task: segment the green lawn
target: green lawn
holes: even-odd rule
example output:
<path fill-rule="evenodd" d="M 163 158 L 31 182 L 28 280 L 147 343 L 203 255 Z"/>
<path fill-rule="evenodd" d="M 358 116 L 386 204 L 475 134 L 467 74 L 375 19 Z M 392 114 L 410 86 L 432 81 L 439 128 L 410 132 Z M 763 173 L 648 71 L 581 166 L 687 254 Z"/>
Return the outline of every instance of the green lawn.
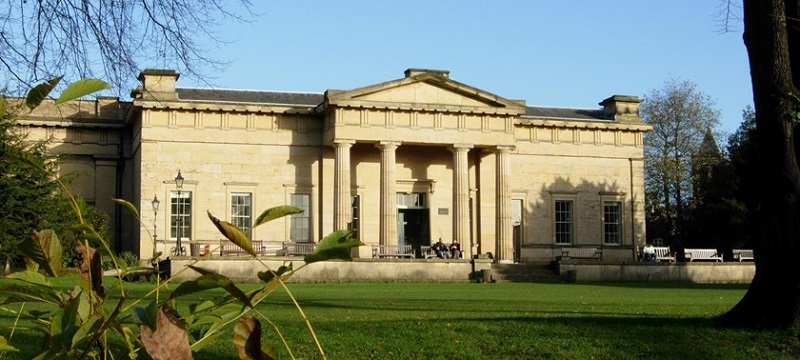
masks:
<path fill-rule="evenodd" d="M 311 320 L 328 357 L 332 359 L 596 359 L 794 359 L 800 356 L 800 343 L 795 334 L 776 332 L 753 332 L 715 328 L 713 318 L 733 306 L 746 291 L 746 286 L 671 284 L 546 284 L 512 283 L 481 284 L 463 283 L 345 283 L 341 284 L 290 284 L 290 288 Z M 311 337 L 287 295 L 280 288 L 257 310 L 276 323 L 298 357 L 319 358 Z M 195 359 L 230 359 L 236 357 L 228 334 L 214 344 L 195 354 Z M 0 335 L 7 336 L 13 318 L 6 311 L 0 314 Z M 39 341 L 27 332 L 16 333 L 11 343 Z M 148 284 L 127 285 L 134 295 L 144 293 Z M 278 342 L 267 326 L 266 339 L 277 346 Z M 203 292 L 202 297 L 222 296 L 221 291 Z M 30 358 L 29 354 L 23 354 L 4 357 L 14 359 Z"/>

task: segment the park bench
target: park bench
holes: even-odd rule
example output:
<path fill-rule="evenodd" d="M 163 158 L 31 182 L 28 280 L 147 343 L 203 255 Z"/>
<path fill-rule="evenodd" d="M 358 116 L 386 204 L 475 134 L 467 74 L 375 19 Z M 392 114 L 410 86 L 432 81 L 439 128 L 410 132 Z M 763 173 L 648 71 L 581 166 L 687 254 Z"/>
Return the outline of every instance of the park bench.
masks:
<path fill-rule="evenodd" d="M 655 261 L 658 262 L 662 261 L 675 262 L 676 260 L 675 254 L 671 252 L 670 247 L 654 247 L 656 259 Z"/>
<path fill-rule="evenodd" d="M 739 261 L 739 262 L 746 261 L 753 261 L 754 259 L 754 254 L 752 249 L 734 249 L 732 250 L 733 254 L 733 259 Z"/>
<path fill-rule="evenodd" d="M 240 247 L 231 241 L 227 239 L 220 239 L 220 256 L 233 255 L 239 256 L 240 255 L 248 255 L 248 253 Z M 265 253 L 265 248 L 261 239 L 256 241 L 252 241 L 252 246 L 255 252 L 263 256 Z"/>
<path fill-rule="evenodd" d="M 414 258 L 415 254 L 411 245 L 373 245 L 372 250 L 373 258 Z"/>
<path fill-rule="evenodd" d="M 311 254 L 315 251 L 316 245 L 315 243 L 308 243 L 288 242 L 284 242 L 282 255 L 287 256 L 303 256 Z"/>
<path fill-rule="evenodd" d="M 712 261 L 722 262 L 723 259 L 721 253 L 720 255 L 716 249 L 693 249 L 687 248 L 683 250 L 687 261 L 692 262 L 696 260 L 699 261 L 707 260 Z"/>
<path fill-rule="evenodd" d="M 602 249 L 594 247 L 561 247 L 561 257 L 567 257 L 571 259 L 583 259 L 602 260 Z"/>

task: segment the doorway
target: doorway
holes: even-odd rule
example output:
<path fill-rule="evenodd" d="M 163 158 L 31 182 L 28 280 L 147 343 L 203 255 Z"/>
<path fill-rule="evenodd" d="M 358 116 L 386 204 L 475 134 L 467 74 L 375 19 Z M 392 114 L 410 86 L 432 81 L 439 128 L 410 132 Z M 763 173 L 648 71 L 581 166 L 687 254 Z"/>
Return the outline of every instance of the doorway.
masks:
<path fill-rule="evenodd" d="M 411 245 L 417 255 L 422 254 L 421 250 L 421 246 L 426 246 L 430 245 L 430 231 L 429 214 L 427 209 L 398 209 L 398 245 Z"/>

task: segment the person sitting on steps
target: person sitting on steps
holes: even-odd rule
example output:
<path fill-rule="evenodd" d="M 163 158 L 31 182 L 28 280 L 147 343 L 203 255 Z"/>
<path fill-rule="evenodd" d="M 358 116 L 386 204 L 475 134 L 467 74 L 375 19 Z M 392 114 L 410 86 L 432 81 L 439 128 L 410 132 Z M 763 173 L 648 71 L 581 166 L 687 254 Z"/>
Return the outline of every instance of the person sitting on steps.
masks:
<path fill-rule="evenodd" d="M 449 248 L 450 254 L 451 254 L 451 258 L 456 259 L 457 259 L 461 258 L 461 254 L 462 255 L 459 243 L 457 239 L 454 239 Z"/>

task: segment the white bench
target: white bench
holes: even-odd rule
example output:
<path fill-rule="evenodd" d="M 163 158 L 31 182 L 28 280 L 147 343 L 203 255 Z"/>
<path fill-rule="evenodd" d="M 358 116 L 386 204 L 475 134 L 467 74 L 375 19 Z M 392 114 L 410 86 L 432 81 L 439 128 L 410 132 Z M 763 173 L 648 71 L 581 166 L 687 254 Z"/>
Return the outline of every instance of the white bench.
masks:
<path fill-rule="evenodd" d="M 656 262 L 665 261 L 672 262 L 676 262 L 676 258 L 674 254 L 671 252 L 670 247 L 654 247 L 656 259 L 655 260 Z"/>
<path fill-rule="evenodd" d="M 414 251 L 411 245 L 373 245 L 372 248 L 373 258 L 406 258 L 413 259 L 415 255 Z"/>
<path fill-rule="evenodd" d="M 718 253 L 716 249 L 695 249 L 686 248 L 684 251 L 685 257 L 690 263 L 696 260 L 700 261 L 705 260 L 713 261 L 722 262 L 722 255 Z"/>
<path fill-rule="evenodd" d="M 754 254 L 752 249 L 734 249 L 732 250 L 733 254 L 733 259 L 739 261 L 739 262 L 746 261 L 753 261 L 754 259 Z"/>
<path fill-rule="evenodd" d="M 561 247 L 561 253 L 562 257 L 568 257 L 572 259 L 583 259 L 602 260 L 602 249 L 594 247 Z"/>

